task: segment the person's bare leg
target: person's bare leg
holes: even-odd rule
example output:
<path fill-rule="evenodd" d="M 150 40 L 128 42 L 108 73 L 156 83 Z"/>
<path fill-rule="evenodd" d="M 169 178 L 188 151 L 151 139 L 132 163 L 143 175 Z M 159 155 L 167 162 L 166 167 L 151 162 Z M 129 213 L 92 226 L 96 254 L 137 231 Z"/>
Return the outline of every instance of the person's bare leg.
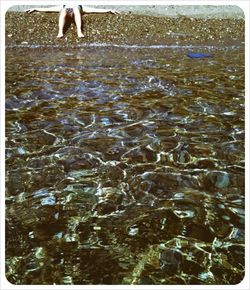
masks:
<path fill-rule="evenodd" d="M 66 22 L 67 12 L 65 8 L 64 8 L 60 11 L 59 18 L 59 29 L 58 33 L 57 38 L 62 38 L 63 36 L 63 30 Z"/>
<path fill-rule="evenodd" d="M 78 6 L 73 8 L 74 14 L 74 19 L 76 24 L 77 32 L 78 37 L 84 37 L 84 34 L 82 32 L 82 23 L 81 12 L 81 8 Z"/>

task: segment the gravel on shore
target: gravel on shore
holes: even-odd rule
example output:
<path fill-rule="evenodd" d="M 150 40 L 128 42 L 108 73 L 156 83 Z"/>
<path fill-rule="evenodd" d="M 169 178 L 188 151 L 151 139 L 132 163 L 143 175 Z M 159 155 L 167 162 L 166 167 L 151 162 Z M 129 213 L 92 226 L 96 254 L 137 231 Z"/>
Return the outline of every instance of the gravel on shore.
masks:
<path fill-rule="evenodd" d="M 23 12 L 16 12 L 8 11 L 5 16 L 6 41 L 6 45 L 10 46 L 23 44 L 34 45 L 60 45 L 64 46 L 85 43 L 100 43 L 153 45 L 240 45 L 244 43 L 245 35 L 244 37 L 245 23 L 244 18 L 240 17 L 232 18 L 201 18 L 181 16 L 177 17 L 145 15 L 141 14 L 125 13 L 118 15 L 100 14 L 102 15 L 91 14 L 83 16 L 83 32 L 85 37 L 80 39 L 76 37 L 76 29 L 73 23 L 66 32 L 64 38 L 60 39 L 56 38 L 58 27 L 58 13 L 34 13 L 30 14 Z"/>

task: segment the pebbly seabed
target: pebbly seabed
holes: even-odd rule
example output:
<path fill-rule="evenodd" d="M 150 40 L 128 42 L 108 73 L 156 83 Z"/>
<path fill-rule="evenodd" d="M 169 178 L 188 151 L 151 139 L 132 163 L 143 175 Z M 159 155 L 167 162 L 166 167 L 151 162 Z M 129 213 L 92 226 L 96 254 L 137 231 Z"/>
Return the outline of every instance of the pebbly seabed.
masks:
<path fill-rule="evenodd" d="M 243 279 L 245 270 L 245 211 L 244 207 L 245 181 L 244 147 L 245 129 L 244 20 L 237 18 L 217 19 L 182 17 L 175 18 L 128 14 L 118 15 L 89 15 L 83 17 L 85 38 L 77 39 L 73 24 L 62 39 L 56 39 L 58 14 L 27 14 L 20 12 L 7 12 L 6 17 L 6 206 L 6 277 L 10 283 L 18 285 L 54 284 L 69 285 L 121 284 L 150 285 L 237 284 Z M 189 50 L 214 57 L 192 59 L 186 55 Z"/>

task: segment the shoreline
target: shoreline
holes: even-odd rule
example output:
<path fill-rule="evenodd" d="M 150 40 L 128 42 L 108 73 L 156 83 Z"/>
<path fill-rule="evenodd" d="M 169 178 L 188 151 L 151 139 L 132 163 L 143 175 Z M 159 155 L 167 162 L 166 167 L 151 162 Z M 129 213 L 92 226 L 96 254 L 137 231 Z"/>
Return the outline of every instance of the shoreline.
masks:
<path fill-rule="evenodd" d="M 149 16 L 168 17 L 178 18 L 179 17 L 187 17 L 207 19 L 216 19 L 220 18 L 224 19 L 231 18 L 244 19 L 244 12 L 239 6 L 235 5 L 202 5 L 196 4 L 198 5 L 119 5 L 89 5 L 89 7 L 117 10 L 124 14 L 133 14 Z M 7 10 L 10 12 L 23 12 L 29 8 L 35 7 L 35 5 L 14 5 Z M 48 7 L 52 5 L 43 5 L 40 7 Z"/>

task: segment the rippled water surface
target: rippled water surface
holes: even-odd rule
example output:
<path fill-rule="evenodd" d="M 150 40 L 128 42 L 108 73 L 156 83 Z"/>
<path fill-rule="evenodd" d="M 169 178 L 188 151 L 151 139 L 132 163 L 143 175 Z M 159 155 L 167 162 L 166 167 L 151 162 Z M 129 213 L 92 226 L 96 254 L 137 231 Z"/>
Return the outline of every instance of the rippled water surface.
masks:
<path fill-rule="evenodd" d="M 235 284 L 240 282 L 244 275 L 244 49 L 240 47 L 211 48 L 163 47 L 85 47 L 72 48 L 6 48 L 6 276 L 11 283 L 20 284 Z M 213 54 L 213 58 L 191 59 L 186 56 L 189 51 L 208 52 Z"/>

